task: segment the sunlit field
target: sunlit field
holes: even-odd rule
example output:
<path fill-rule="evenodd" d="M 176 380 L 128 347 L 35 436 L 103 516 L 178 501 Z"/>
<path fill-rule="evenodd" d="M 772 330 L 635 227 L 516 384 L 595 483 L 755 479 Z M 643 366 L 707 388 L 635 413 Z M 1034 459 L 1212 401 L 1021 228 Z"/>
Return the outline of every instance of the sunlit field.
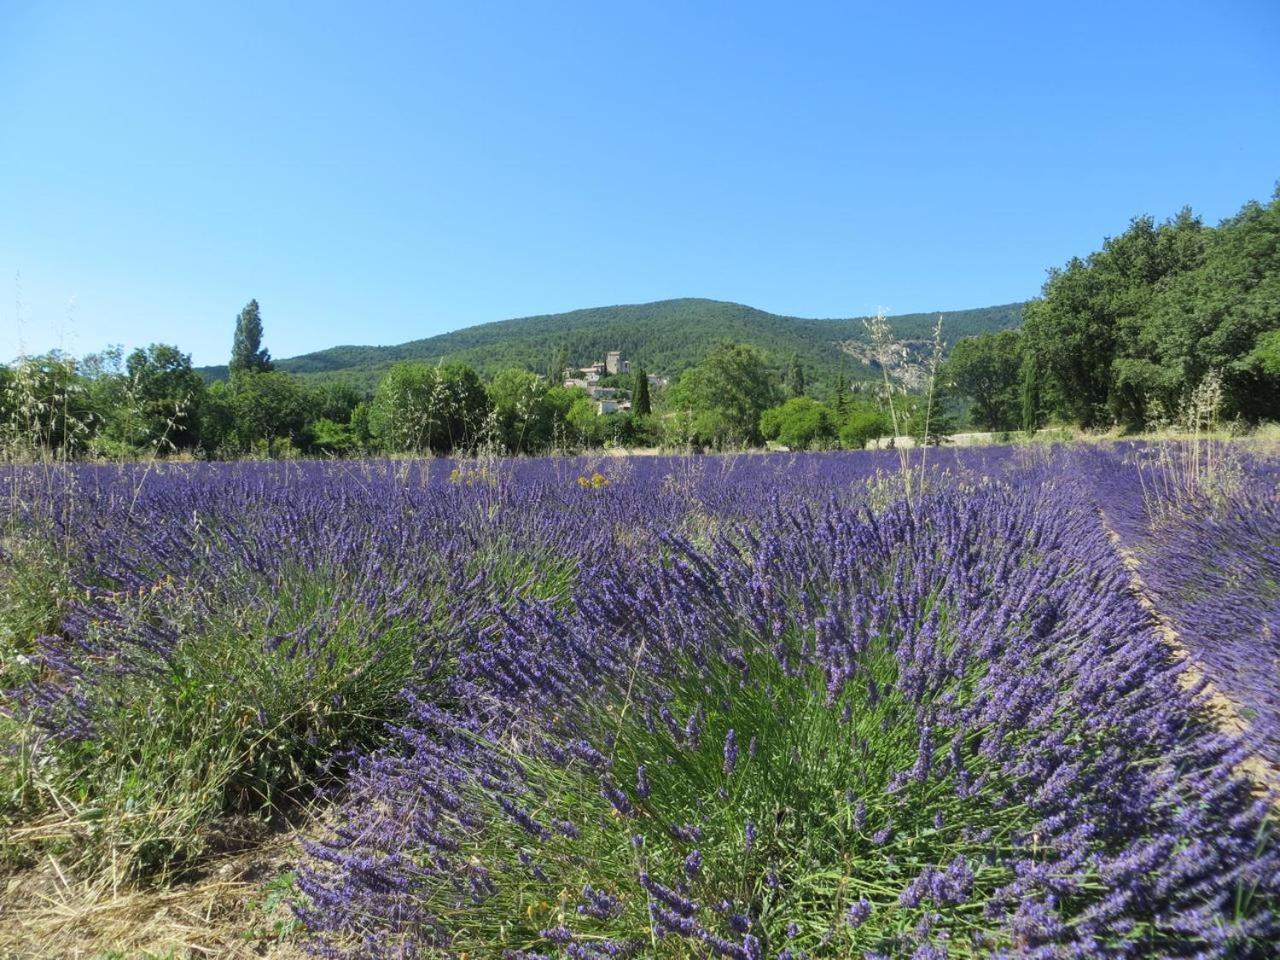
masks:
<path fill-rule="evenodd" d="M 722 457 L 314 462 L 0 468 L 3 865 L 11 889 L 56 874 L 63 890 L 165 891 L 207 874 L 235 830 L 241 849 L 287 833 L 300 839 L 286 862 L 254 881 L 278 903 L 269 945 L 323 956 L 513 958 L 1273 957 L 1280 942 L 1280 852 L 1274 805 L 1280 756 L 1280 465 L 1254 448 L 1166 443 Z M 16 920 L 12 931 L 38 954 L 70 955 L 75 933 Z"/>

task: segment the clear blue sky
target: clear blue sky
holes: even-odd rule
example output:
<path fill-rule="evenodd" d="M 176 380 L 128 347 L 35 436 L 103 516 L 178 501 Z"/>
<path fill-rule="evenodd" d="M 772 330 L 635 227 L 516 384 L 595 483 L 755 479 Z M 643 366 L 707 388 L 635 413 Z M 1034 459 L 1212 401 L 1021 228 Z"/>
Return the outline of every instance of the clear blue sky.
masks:
<path fill-rule="evenodd" d="M 0 358 L 57 347 L 81 354 L 110 343 L 175 342 L 202 364 L 226 359 L 236 312 L 252 296 L 261 301 L 268 348 L 279 358 L 340 343 L 392 343 L 505 317 L 680 296 L 711 296 L 805 317 L 975 307 L 1036 295 L 1047 267 L 1088 252 L 1144 211 L 1163 218 L 1187 203 L 1212 222 L 1271 194 L 1280 171 L 1280 4 L 1272 0 L 1183 3 L 694 4 L 348 4 L 26 3 L 0 3 Z"/>

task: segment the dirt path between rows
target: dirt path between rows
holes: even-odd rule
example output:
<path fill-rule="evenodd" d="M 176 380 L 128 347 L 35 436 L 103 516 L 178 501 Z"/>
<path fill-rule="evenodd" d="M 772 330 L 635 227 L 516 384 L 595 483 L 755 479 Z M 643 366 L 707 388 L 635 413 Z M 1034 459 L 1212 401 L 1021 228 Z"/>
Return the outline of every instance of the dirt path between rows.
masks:
<path fill-rule="evenodd" d="M 1180 675 L 1180 683 L 1186 690 L 1200 689 L 1215 726 L 1223 732 L 1234 735 L 1244 735 L 1250 728 L 1238 704 L 1222 691 L 1205 675 L 1200 665 L 1183 643 L 1172 623 L 1158 608 L 1147 591 L 1140 572 L 1140 563 L 1132 549 L 1124 545 L 1120 537 L 1110 524 L 1102 510 L 1098 512 L 1104 529 L 1128 572 L 1130 588 L 1141 607 L 1151 614 L 1158 634 L 1177 659 L 1187 665 Z M 1280 770 L 1261 756 L 1252 754 L 1236 766 L 1237 771 L 1252 780 L 1261 790 L 1270 794 L 1273 806 L 1280 810 Z"/>

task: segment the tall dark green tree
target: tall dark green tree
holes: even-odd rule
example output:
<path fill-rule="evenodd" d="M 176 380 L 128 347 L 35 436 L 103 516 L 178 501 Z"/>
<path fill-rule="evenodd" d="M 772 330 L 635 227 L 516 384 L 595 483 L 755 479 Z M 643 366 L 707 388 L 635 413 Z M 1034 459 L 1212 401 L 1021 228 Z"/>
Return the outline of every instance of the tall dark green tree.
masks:
<path fill-rule="evenodd" d="M 632 401 L 632 412 L 634 416 L 648 416 L 652 411 L 648 377 L 647 372 L 641 367 L 637 369 Z"/>
<path fill-rule="evenodd" d="M 804 369 L 798 354 L 793 354 L 787 370 L 785 383 L 787 395 L 792 398 L 804 396 L 806 392 L 806 381 Z"/>
<path fill-rule="evenodd" d="M 912 410 L 906 425 L 906 431 L 918 444 L 937 445 L 945 443 L 952 433 L 956 433 L 956 419 L 952 411 L 952 406 L 946 381 L 938 379 L 930 390 L 922 396 L 913 398 Z"/>
<path fill-rule="evenodd" d="M 843 421 L 849 410 L 849 387 L 844 370 L 843 354 L 837 383 L 833 407 L 838 421 Z"/>
<path fill-rule="evenodd" d="M 237 316 L 231 359 L 229 365 L 229 375 L 235 378 L 238 374 L 269 372 L 274 368 L 269 353 L 261 344 L 263 329 L 258 302 L 254 299 L 249 302 Z"/>

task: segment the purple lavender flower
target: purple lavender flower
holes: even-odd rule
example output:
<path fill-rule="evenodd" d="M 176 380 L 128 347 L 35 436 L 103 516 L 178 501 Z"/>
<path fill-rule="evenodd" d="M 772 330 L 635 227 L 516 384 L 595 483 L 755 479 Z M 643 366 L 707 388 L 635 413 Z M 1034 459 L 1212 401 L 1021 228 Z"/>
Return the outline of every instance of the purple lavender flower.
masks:
<path fill-rule="evenodd" d="M 637 798 L 644 799 L 649 798 L 651 789 L 647 776 L 646 766 L 641 764 L 637 767 L 636 780 L 636 786 L 635 790 Z"/>
<path fill-rule="evenodd" d="M 730 728 L 726 734 L 723 751 L 724 758 L 723 767 L 723 771 L 726 777 L 732 775 L 737 762 L 739 749 L 734 729 Z"/>
<path fill-rule="evenodd" d="M 861 926 L 870 916 L 872 911 L 872 905 L 865 897 L 861 897 L 846 910 L 845 918 L 848 925 L 854 928 Z"/>

